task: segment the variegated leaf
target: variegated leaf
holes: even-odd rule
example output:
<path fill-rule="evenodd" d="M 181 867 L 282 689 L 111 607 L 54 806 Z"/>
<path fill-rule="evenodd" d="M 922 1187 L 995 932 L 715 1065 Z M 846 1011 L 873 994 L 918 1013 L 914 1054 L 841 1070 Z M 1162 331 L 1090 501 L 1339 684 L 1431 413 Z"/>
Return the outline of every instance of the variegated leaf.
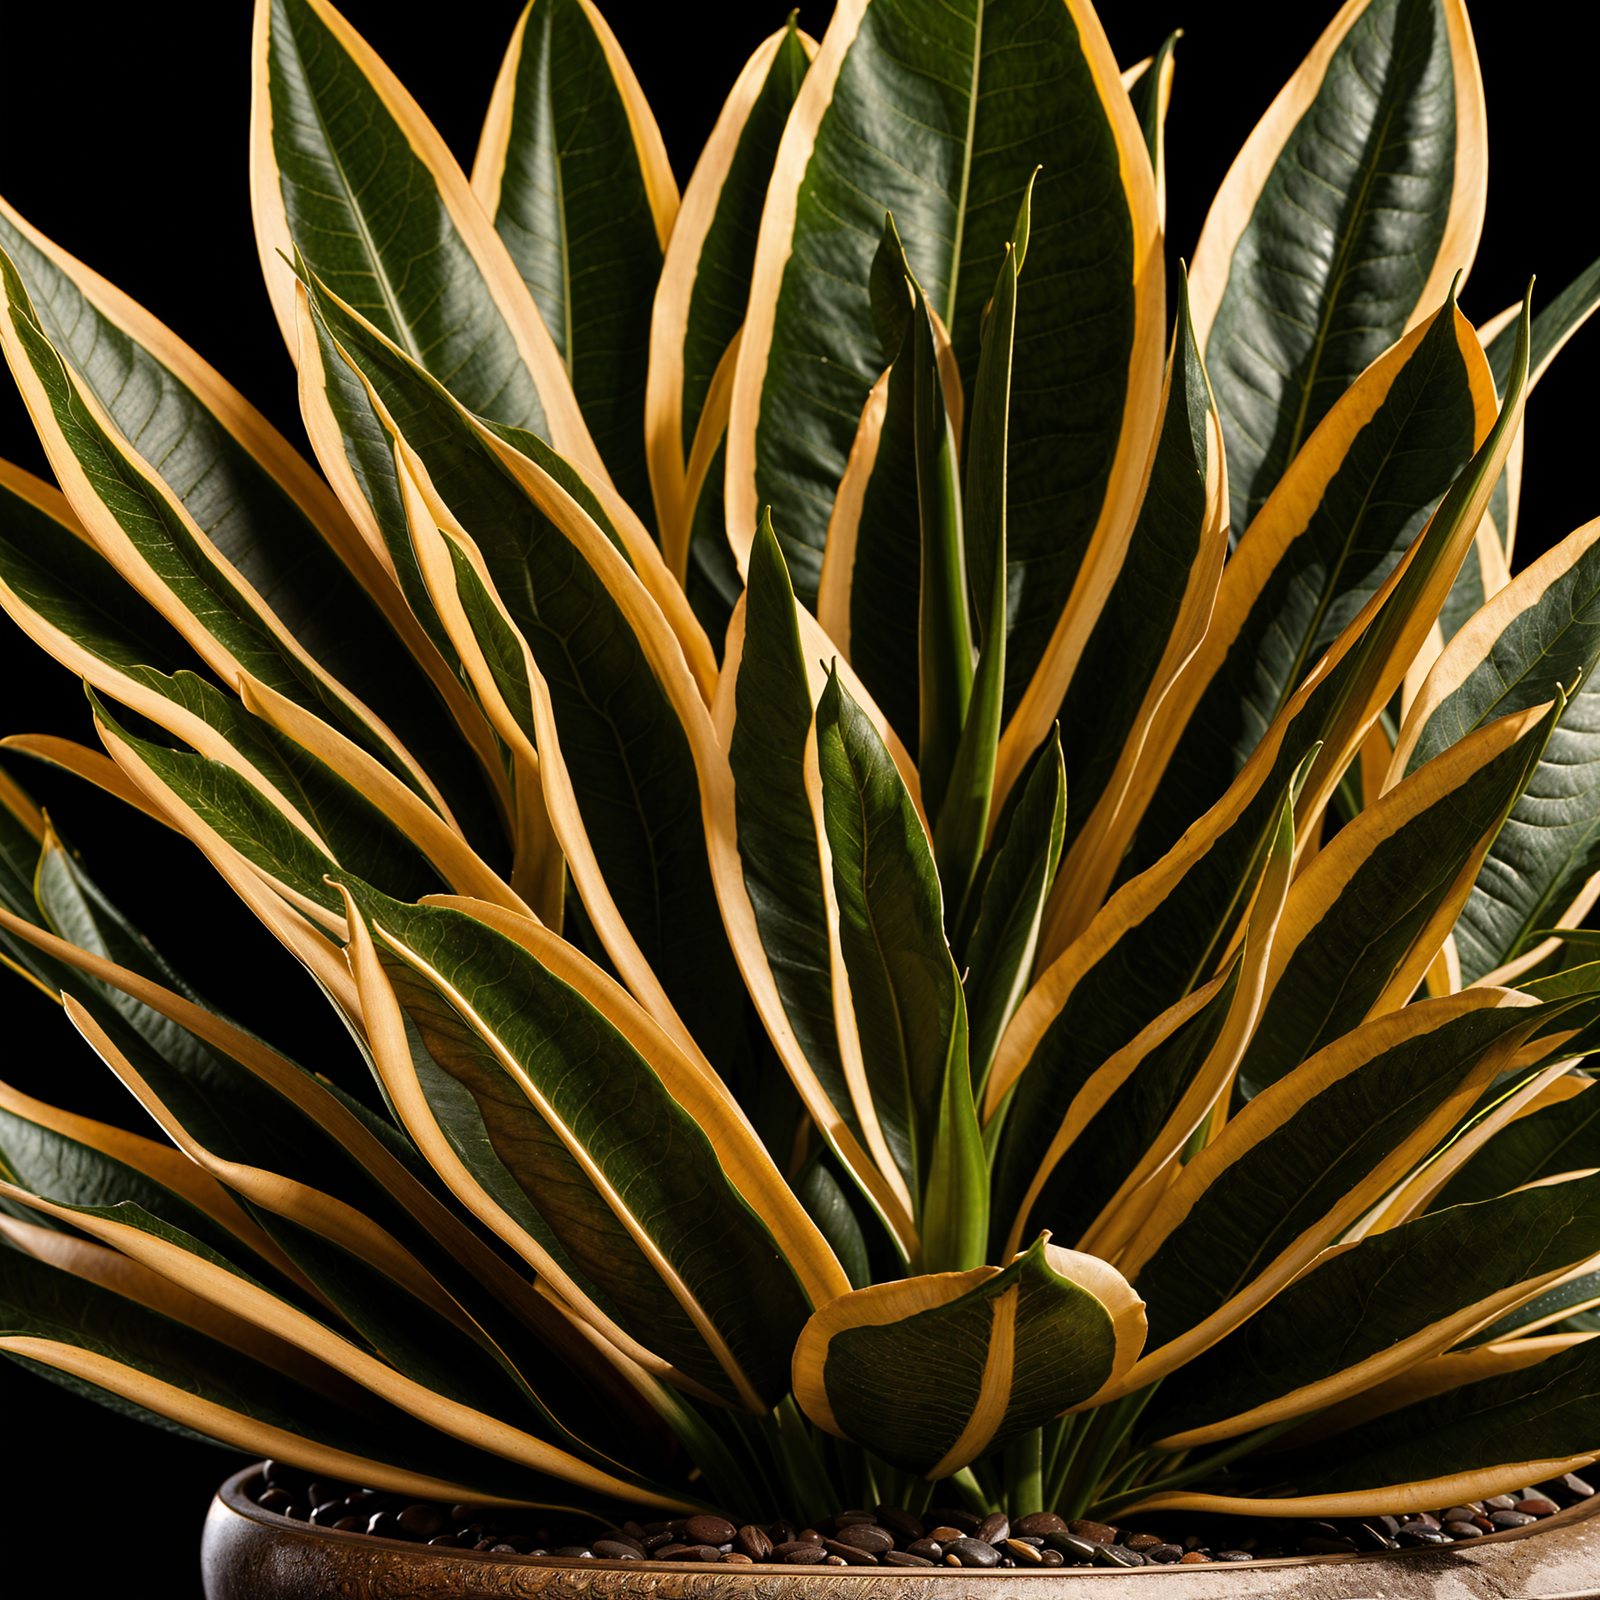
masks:
<path fill-rule="evenodd" d="M 884 1283 L 840 1297 L 808 1321 L 795 1352 L 795 1396 L 813 1423 L 841 1437 L 854 1439 L 896 1465 L 934 1480 L 943 1477 L 1064 1411 L 1088 1405 L 1132 1364 L 1144 1339 L 1143 1304 L 1115 1269 L 1097 1259 L 1050 1245 L 1046 1234 L 1006 1268 L 986 1267 Z"/>

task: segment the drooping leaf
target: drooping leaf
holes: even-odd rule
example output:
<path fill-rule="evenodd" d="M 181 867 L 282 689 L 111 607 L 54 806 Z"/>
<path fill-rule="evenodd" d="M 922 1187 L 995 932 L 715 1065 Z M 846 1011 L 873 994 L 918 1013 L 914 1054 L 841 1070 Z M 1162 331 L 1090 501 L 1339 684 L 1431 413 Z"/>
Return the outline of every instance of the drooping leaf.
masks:
<path fill-rule="evenodd" d="M 717 1148 L 683 1101 L 602 1014 L 510 939 L 451 909 L 386 902 L 352 886 L 374 923 L 374 943 L 432 1058 L 476 1098 L 488 1137 L 569 1253 L 619 1308 L 625 1327 L 700 1383 L 753 1410 L 772 1405 L 788 1386 L 786 1349 L 810 1308 L 792 1269 L 724 1172 Z"/>
<path fill-rule="evenodd" d="M 1543 703 L 1565 689 L 1568 701 L 1543 756 L 1485 861 L 1455 932 L 1464 982 L 1471 983 L 1540 946 L 1534 934 L 1568 918 L 1573 903 L 1600 868 L 1600 802 L 1595 783 L 1600 761 L 1600 696 L 1590 680 L 1600 655 L 1600 524 L 1589 524 L 1538 559 L 1452 640 L 1424 686 L 1401 735 L 1391 775 L 1410 771 L 1487 719 Z"/>
<path fill-rule="evenodd" d="M 1172 1369 L 1244 1320 L 1371 1207 L 1453 1127 L 1538 1025 L 1540 1016 L 1511 991 L 1481 989 L 1414 1004 L 1357 1027 L 1252 1101 L 1183 1170 L 1119 1262 L 1151 1304 L 1151 1349 L 1134 1378 L 1146 1381 Z"/>
<path fill-rule="evenodd" d="M 795 1395 L 811 1420 L 831 1433 L 858 1441 L 908 1471 L 939 1479 L 1068 1409 L 1083 1406 L 1120 1376 L 1136 1357 L 1144 1336 L 1143 1305 L 1116 1271 L 1099 1260 L 1050 1245 L 1047 1234 L 1005 1268 L 985 1267 L 882 1284 L 840 1297 L 813 1317 L 802 1333 L 795 1355 Z"/>
<path fill-rule="evenodd" d="M 460 744 L 423 672 L 390 631 L 405 611 L 393 586 L 327 486 L 253 406 L 168 328 L 53 243 L 0 201 L 0 246 L 10 256 L 48 341 L 117 430 L 160 476 L 225 563 L 259 596 L 312 658 L 373 710 L 435 776 L 467 831 L 482 845 L 495 836 L 491 809 L 461 758 Z"/>
<path fill-rule="evenodd" d="M 1495 1198 L 1493 1202 L 1444 1209 L 1330 1252 L 1239 1329 L 1171 1376 L 1142 1420 L 1166 1448 L 1185 1449 L 1311 1412 L 1384 1380 L 1418 1360 L 1454 1345 L 1487 1318 L 1587 1260 L 1600 1249 L 1600 1181 L 1592 1177 Z"/>

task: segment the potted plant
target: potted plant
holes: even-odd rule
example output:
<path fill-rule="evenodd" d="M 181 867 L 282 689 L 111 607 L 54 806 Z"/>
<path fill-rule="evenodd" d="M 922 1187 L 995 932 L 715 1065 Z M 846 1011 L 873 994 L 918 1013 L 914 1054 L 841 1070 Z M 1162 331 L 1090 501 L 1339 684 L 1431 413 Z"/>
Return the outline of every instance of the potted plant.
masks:
<path fill-rule="evenodd" d="M 8 1091 L 0 1110 L 7 1354 L 66 1383 L 320 1474 L 413 1493 L 581 1510 L 817 1517 L 852 1501 L 1064 1512 L 1411 1513 L 1518 1488 L 1600 1458 L 1590 1306 L 1600 1240 L 1586 1051 L 1599 987 L 1584 934 L 1595 794 L 1560 779 L 1591 759 L 1593 527 L 1510 579 L 1526 394 L 1596 300 L 1594 277 L 1474 329 L 1455 304 L 1483 216 L 1483 113 L 1470 29 L 1459 5 L 1392 0 L 1342 10 L 1222 185 L 1189 274 L 1165 282 L 1162 141 L 1172 42 L 1126 83 L 1088 7 L 986 8 L 982 43 L 946 9 L 852 0 L 815 42 L 790 22 L 751 56 L 681 199 L 617 39 L 590 4 L 540 0 L 517 25 L 470 182 L 368 44 L 323 0 L 262 0 L 256 20 L 252 171 L 259 249 L 322 478 L 182 343 L 9 211 L 0 227 L 0 339 L 62 490 L 6 473 L 0 603 L 89 687 L 103 752 L 34 735 L 14 742 L 184 834 L 322 990 L 377 1102 L 228 1020 L 158 959 L 12 778 L 5 788 L 6 956 L 61 1004 L 171 1140 L 166 1146 Z"/>

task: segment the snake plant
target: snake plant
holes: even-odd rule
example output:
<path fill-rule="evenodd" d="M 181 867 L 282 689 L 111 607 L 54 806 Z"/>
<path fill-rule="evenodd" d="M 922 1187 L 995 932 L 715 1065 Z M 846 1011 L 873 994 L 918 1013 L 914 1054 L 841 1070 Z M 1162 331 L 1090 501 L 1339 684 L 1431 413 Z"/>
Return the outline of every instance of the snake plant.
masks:
<path fill-rule="evenodd" d="M 0 342 L 60 487 L 0 465 L 0 602 L 20 630 L 84 681 L 101 749 L 21 729 L 9 741 L 180 834 L 322 991 L 324 1034 L 264 1039 L 225 1016 L 158 956 L 8 770 L 0 786 L 0 955 L 58 1004 L 157 1126 L 118 1128 L 0 1086 L 0 1349 L 24 1367 L 125 1410 L 335 1477 L 421 1494 L 591 1510 L 712 1506 L 748 1518 L 930 1497 L 1108 1515 L 1177 1505 L 1293 1516 L 1420 1509 L 1523 1485 L 1600 1459 L 1600 1096 L 1578 1065 L 1600 1020 L 1600 963 L 1582 924 L 1600 870 L 1600 522 L 1511 577 L 1527 393 L 1600 296 L 1600 269 L 1475 328 L 1456 304 L 1485 213 L 1484 112 L 1472 35 L 1460 0 L 1349 0 L 1264 116 L 1220 188 L 1187 272 L 1166 281 L 1163 135 L 1176 43 L 1123 70 L 1087 0 L 840 0 L 820 42 L 789 20 L 748 58 L 682 193 L 622 45 L 591 0 L 531 0 L 509 43 L 469 177 L 381 59 L 326 0 L 257 0 L 250 160 L 261 273 L 297 375 L 311 463 L 174 333 L 0 204 Z"/>

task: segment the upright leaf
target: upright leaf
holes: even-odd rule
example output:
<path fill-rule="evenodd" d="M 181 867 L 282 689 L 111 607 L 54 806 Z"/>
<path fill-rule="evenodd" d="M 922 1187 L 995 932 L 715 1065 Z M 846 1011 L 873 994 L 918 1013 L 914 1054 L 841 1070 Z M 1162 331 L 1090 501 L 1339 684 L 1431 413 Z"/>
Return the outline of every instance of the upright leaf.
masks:
<path fill-rule="evenodd" d="M 1486 163 L 1482 86 L 1461 0 L 1363 0 L 1342 9 L 1251 135 L 1213 203 L 1195 258 L 1192 280 L 1196 326 L 1217 399 L 1228 453 L 1233 536 L 1241 537 L 1307 439 L 1351 382 L 1439 300 L 1455 275 L 1470 268 L 1483 219 Z"/>
<path fill-rule="evenodd" d="M 600 455 L 620 493 L 644 516 L 651 504 L 644 455 L 644 404 L 650 306 L 678 207 L 677 189 L 655 119 L 610 28 L 589 0 L 528 0 L 502 64 L 473 167 L 472 185 L 539 308 Z"/>
<path fill-rule="evenodd" d="M 1099 24 L 1086 4 L 1036 7 L 1013 0 L 968 0 L 942 7 L 916 0 L 852 0 L 838 7 L 788 123 L 768 197 L 734 395 L 728 455 L 728 531 L 743 564 L 760 505 L 769 504 L 802 601 L 814 602 L 830 513 L 860 412 L 882 367 L 867 281 L 883 213 L 894 214 L 912 271 L 950 334 L 965 383 L 976 375 L 981 318 L 1030 174 L 1043 168 L 1035 189 L 1032 275 L 1055 291 L 1020 309 L 1014 366 L 1032 403 L 1015 422 L 1008 560 L 1013 599 L 1005 705 L 1014 706 L 1046 645 L 1080 570 L 1126 515 L 1145 456 L 1149 405 L 1159 384 L 1162 295 L 1153 182 L 1142 139 Z M 884 103 L 906 108 L 906 115 L 884 118 Z"/>
<path fill-rule="evenodd" d="M 687 186 L 667 250 L 651 316 L 645 419 L 647 458 L 664 555 L 715 639 L 721 640 L 739 587 L 724 529 L 721 442 L 725 434 L 735 358 L 748 299 L 760 212 L 783 126 L 817 44 L 790 20 L 789 26 L 769 36 L 748 60 L 727 97 Z M 713 626 L 706 612 L 719 596 L 721 626 Z"/>
<path fill-rule="evenodd" d="M 563 453 L 603 473 L 556 350 L 506 250 L 443 141 L 393 74 L 327 0 L 256 0 L 254 51 L 255 89 L 251 131 L 252 193 L 261 263 L 279 325 L 292 353 L 297 347 L 294 281 L 289 264 L 298 252 L 308 269 L 441 380 L 468 409 L 535 432 Z"/>

